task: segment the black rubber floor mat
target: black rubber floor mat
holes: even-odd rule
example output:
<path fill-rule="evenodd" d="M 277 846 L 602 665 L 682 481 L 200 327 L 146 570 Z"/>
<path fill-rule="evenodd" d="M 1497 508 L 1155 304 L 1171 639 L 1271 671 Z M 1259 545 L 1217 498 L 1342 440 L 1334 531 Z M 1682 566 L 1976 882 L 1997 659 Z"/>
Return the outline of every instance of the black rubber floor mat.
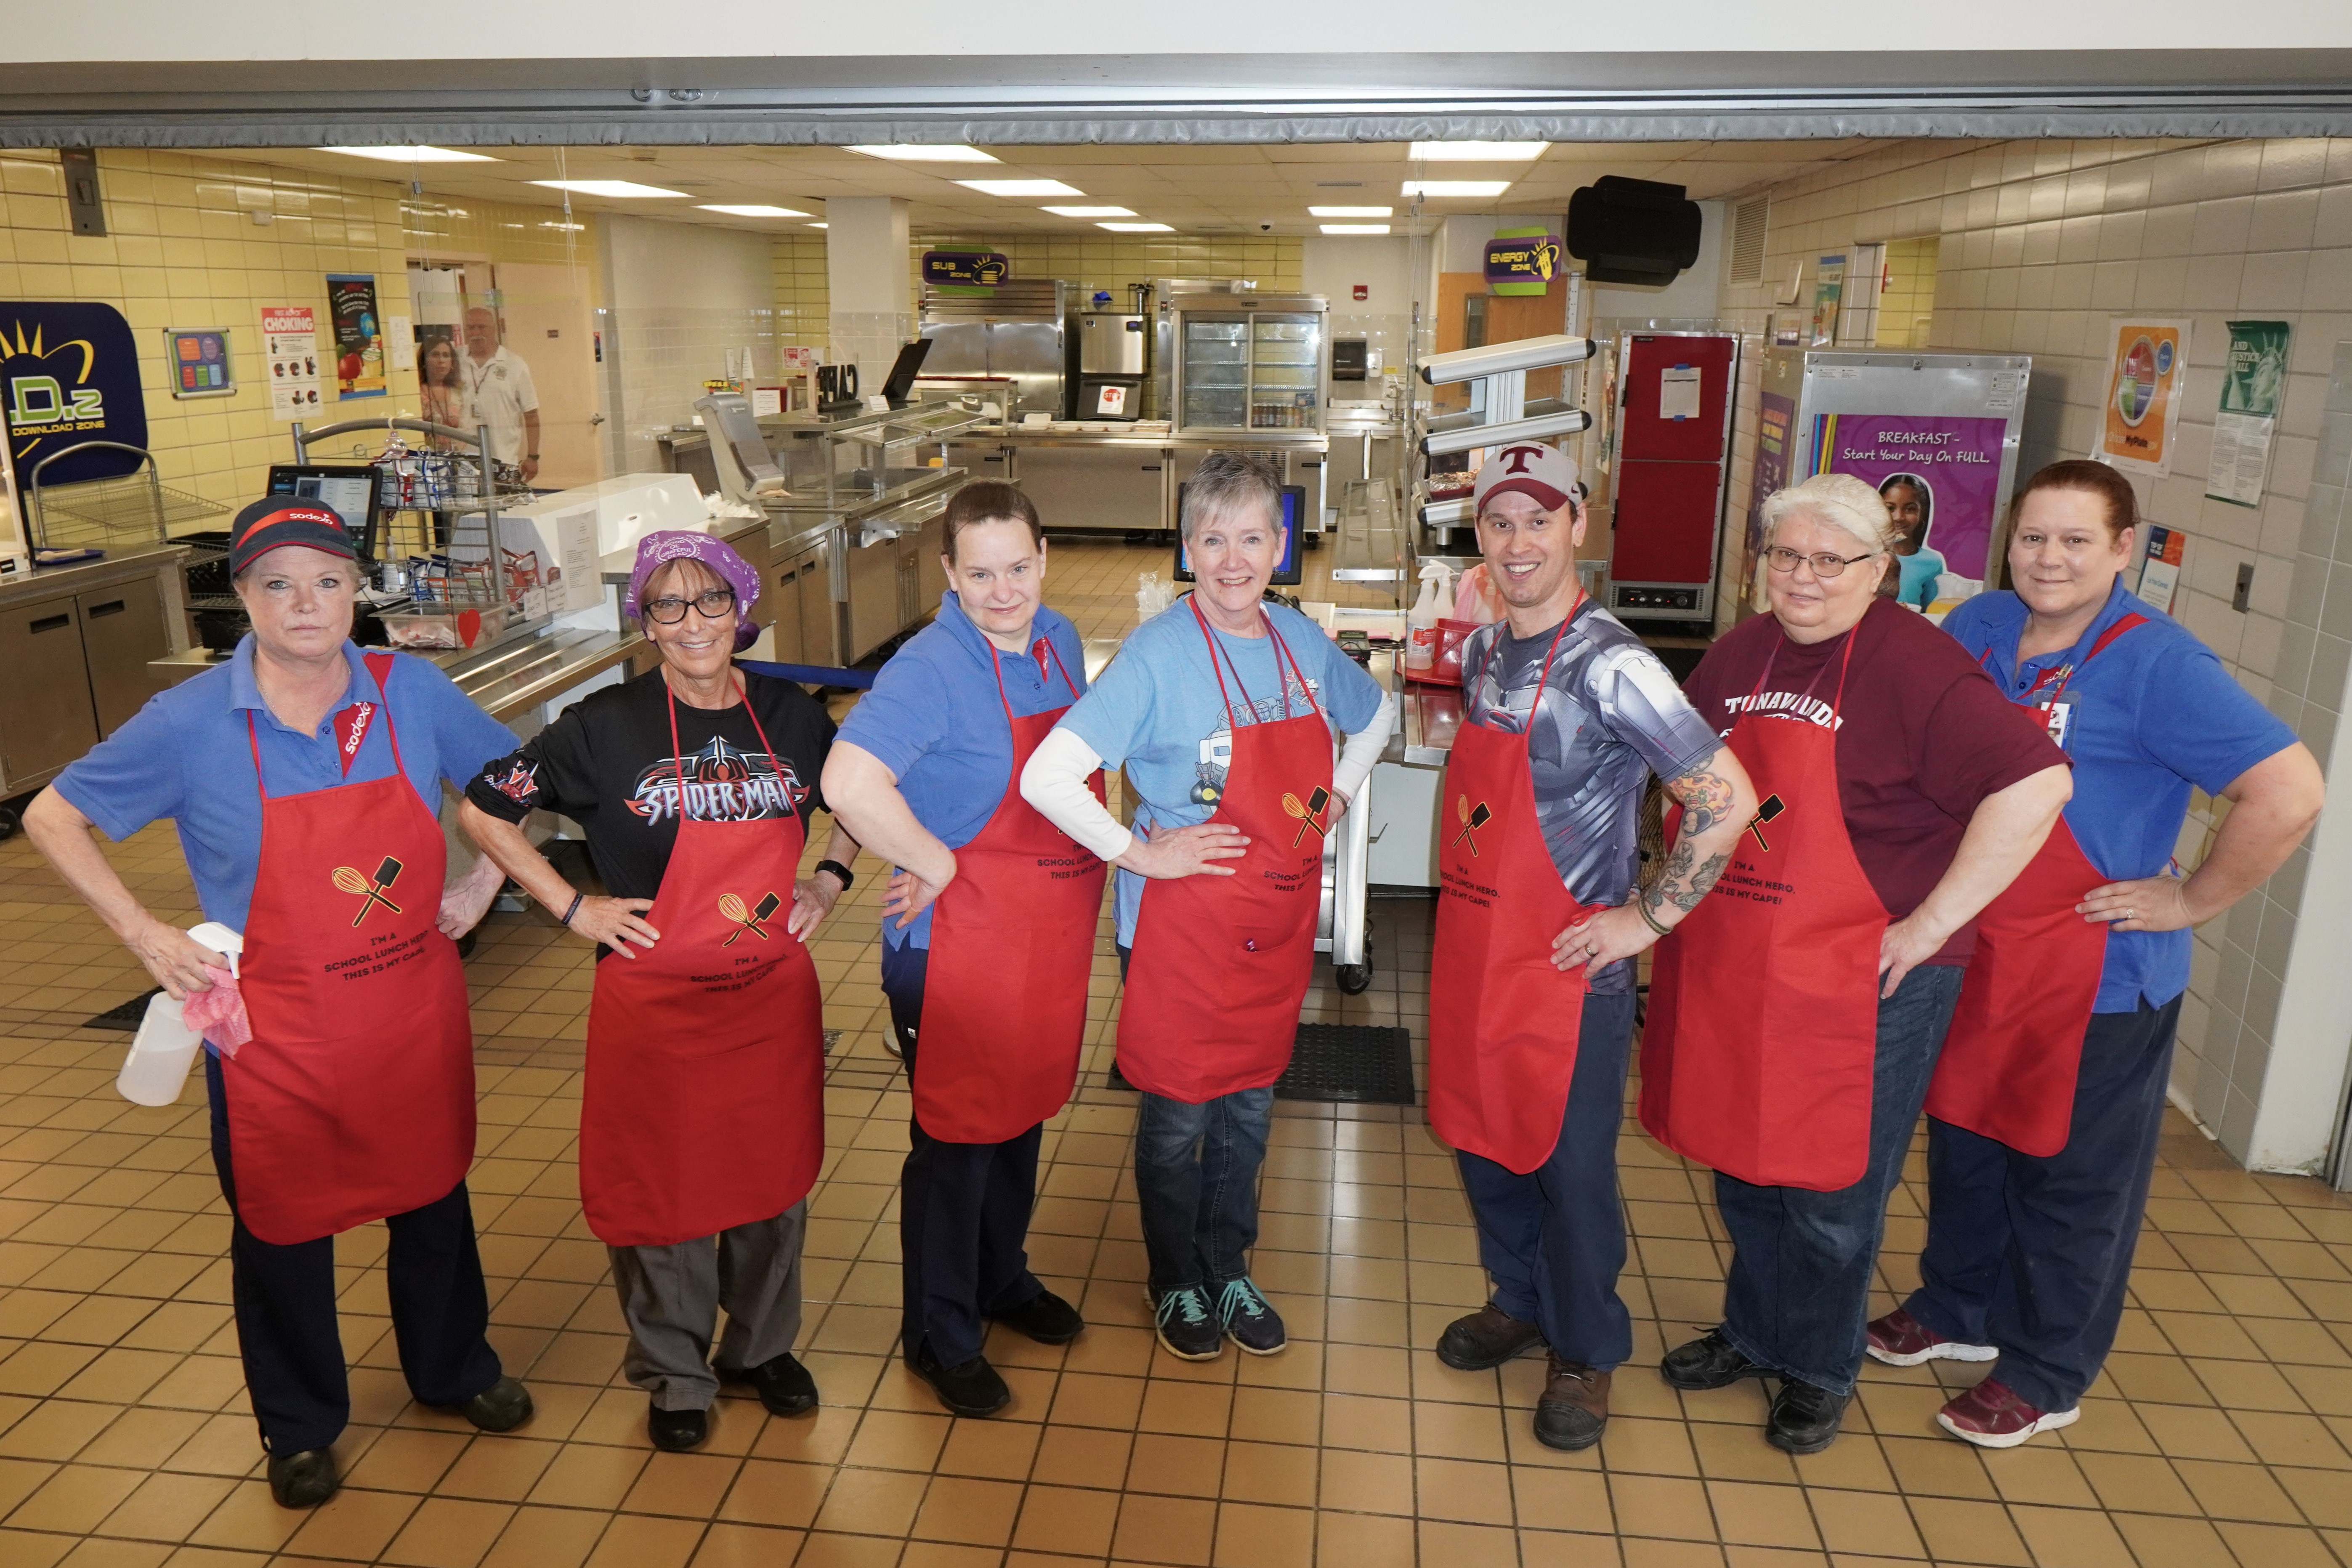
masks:
<path fill-rule="evenodd" d="M 1416 1103 L 1409 1032 L 1404 1027 L 1355 1025 L 1300 1024 L 1290 1065 L 1275 1087 L 1276 1098 L 1288 1100 L 1406 1105 Z"/>
<path fill-rule="evenodd" d="M 82 1027 L 135 1033 L 143 1021 L 150 999 L 162 993 L 162 987 L 155 987 L 132 999 L 100 1014 L 88 1020 Z"/>

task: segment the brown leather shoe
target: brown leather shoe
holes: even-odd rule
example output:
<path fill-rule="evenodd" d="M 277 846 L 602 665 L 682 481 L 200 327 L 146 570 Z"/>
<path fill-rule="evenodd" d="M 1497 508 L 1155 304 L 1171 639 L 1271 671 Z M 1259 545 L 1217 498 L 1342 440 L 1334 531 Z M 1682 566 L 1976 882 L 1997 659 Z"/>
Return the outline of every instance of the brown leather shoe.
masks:
<path fill-rule="evenodd" d="M 1531 1348 L 1543 1343 L 1542 1331 L 1536 1324 L 1516 1320 L 1490 1303 L 1475 1312 L 1457 1320 L 1444 1331 L 1435 1352 L 1444 1364 L 1461 1371 L 1484 1370 L 1498 1366 Z"/>
<path fill-rule="evenodd" d="M 1548 1353 L 1548 1384 L 1537 1405 L 1533 1429 L 1538 1441 L 1554 1449 L 1575 1451 L 1590 1447 L 1601 1438 L 1609 1415 L 1608 1399 L 1612 1374 Z"/>

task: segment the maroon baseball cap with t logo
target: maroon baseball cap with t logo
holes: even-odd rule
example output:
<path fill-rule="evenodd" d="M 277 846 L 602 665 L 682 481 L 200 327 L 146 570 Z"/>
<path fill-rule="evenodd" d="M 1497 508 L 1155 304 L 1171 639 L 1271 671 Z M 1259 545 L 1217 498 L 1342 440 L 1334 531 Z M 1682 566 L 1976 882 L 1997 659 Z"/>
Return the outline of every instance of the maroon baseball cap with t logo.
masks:
<path fill-rule="evenodd" d="M 300 545 L 355 560 L 358 554 L 343 520 L 331 509 L 317 501 L 280 496 L 252 502 L 236 514 L 230 530 L 229 563 L 232 574 L 241 572 L 262 554 L 284 545 Z"/>
<path fill-rule="evenodd" d="M 1579 469 L 1575 462 L 1549 445 L 1533 442 L 1520 442 L 1490 449 L 1475 478 L 1474 511 L 1482 511 L 1492 495 L 1512 492 L 1528 494 L 1547 510 L 1557 510 L 1578 494 Z"/>

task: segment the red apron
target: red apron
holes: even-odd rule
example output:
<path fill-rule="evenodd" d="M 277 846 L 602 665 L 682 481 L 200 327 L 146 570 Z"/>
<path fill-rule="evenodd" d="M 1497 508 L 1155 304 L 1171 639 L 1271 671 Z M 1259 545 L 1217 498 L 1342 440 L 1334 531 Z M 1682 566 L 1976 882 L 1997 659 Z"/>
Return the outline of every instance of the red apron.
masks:
<path fill-rule="evenodd" d="M 1925 1105 L 1929 1114 L 2040 1159 L 2057 1154 L 2069 1141 L 2082 1043 L 2095 1005 L 2108 936 L 2106 925 L 2084 920 L 2075 908 L 2091 889 L 2110 880 L 2086 858 L 2063 816 L 2026 868 L 1978 916 L 1976 945 Z M 2040 699 L 2041 679 L 2018 702 L 2041 711 L 2055 731 L 2061 700 L 2074 672 L 2147 617 L 2128 613 L 2108 626 L 2080 661 L 2062 666 L 2050 699 Z"/>
<path fill-rule="evenodd" d="M 404 773 L 388 702 L 383 710 L 394 765 L 387 777 L 276 798 L 268 795 L 251 714 L 247 730 L 262 805 L 261 842 L 239 973 L 254 1038 L 232 1058 L 222 1056 L 240 1220 L 261 1241 L 291 1246 L 421 1207 L 447 1194 L 467 1173 L 475 1145 L 475 1093 L 467 990 L 454 943 L 436 928 L 446 873 L 443 830 Z M 365 663 L 381 688 L 394 666 L 391 656 L 368 656 Z"/>
<path fill-rule="evenodd" d="M 1274 1083 L 1290 1062 L 1303 996 L 1312 971 L 1333 767 L 1331 731 L 1310 692 L 1307 713 L 1244 725 L 1234 723 L 1219 648 L 1195 603 L 1192 607 L 1225 703 L 1232 747 L 1223 790 L 1209 820 L 1234 826 L 1251 840 L 1234 875 L 1149 880 L 1140 900 L 1118 1035 L 1118 1061 L 1122 1075 L 1138 1088 L 1188 1104 Z M 1306 690 L 1306 679 L 1269 620 L 1286 716 L 1289 699 L 1284 664 Z"/>
<path fill-rule="evenodd" d="M 1583 967 L 1563 973 L 1551 963 L 1552 942 L 1560 931 L 1600 909 L 1578 904 L 1557 873 L 1538 819 L 1529 769 L 1529 738 L 1471 722 L 1458 730 L 1445 769 L 1441 801 L 1454 802 L 1451 818 L 1441 809 L 1440 891 L 1431 971 L 1428 1103 L 1430 1122 L 1445 1142 L 1525 1175 L 1548 1160 L 1559 1140 L 1573 1074 L 1587 976 Z M 1537 689 L 1538 699 L 1561 633 L 1575 616 L 1573 607 L 1547 650 Z"/>
<path fill-rule="evenodd" d="M 1012 767 L 1000 804 L 979 835 L 956 851 L 957 874 L 933 904 L 913 1096 L 917 1118 L 930 1137 L 950 1142 L 994 1143 L 1015 1137 L 1060 1110 L 1075 1086 L 1085 1035 L 1088 984 L 1107 865 L 1073 841 L 1022 798 L 1017 783 L 1030 755 L 1067 707 L 1016 717 L 1005 699 L 1000 660 L 997 681 L 1012 739 Z M 1075 701 L 1076 687 L 1047 642 L 1046 648 Z M 1098 802 L 1106 797 L 1099 769 L 1089 782 Z"/>
<path fill-rule="evenodd" d="M 824 1149 L 822 991 L 805 945 L 786 931 L 804 836 L 798 816 L 734 823 L 697 820 L 690 815 L 672 695 L 668 712 L 679 781 L 677 837 L 646 922 L 662 934 L 656 946 L 597 963 L 587 1038 L 579 1168 L 583 1204 L 592 1232 L 611 1246 L 666 1246 L 782 1214 L 812 1188 Z M 742 700 L 764 750 L 770 746 L 746 696 Z"/>
<path fill-rule="evenodd" d="M 1739 715 L 1726 742 L 1749 774 L 1761 805 L 1716 889 L 1656 946 L 1642 1058 L 1641 1121 L 1651 1135 L 1675 1152 L 1750 1184 L 1833 1192 L 1862 1179 L 1867 1165 L 1880 983 L 1880 950 L 1888 915 L 1857 859 L 1844 825 L 1835 762 L 1836 724 Z M 1853 645 L 1849 632 L 1832 713 L 1838 708 Z"/>

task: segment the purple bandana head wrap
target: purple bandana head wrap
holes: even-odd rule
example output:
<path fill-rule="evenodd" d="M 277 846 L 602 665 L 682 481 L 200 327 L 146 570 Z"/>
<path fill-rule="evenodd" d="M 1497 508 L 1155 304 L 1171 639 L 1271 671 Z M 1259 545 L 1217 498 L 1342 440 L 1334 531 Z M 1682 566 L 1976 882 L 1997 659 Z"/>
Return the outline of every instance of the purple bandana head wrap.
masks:
<path fill-rule="evenodd" d="M 684 531 L 660 531 L 646 535 L 639 542 L 623 605 L 625 615 L 643 622 L 642 596 L 647 581 L 667 563 L 682 559 L 697 559 L 732 588 L 736 597 L 739 621 L 734 638 L 739 651 L 755 640 L 761 629 L 752 624 L 750 614 L 761 592 L 758 575 L 732 547 L 708 534 Z"/>

